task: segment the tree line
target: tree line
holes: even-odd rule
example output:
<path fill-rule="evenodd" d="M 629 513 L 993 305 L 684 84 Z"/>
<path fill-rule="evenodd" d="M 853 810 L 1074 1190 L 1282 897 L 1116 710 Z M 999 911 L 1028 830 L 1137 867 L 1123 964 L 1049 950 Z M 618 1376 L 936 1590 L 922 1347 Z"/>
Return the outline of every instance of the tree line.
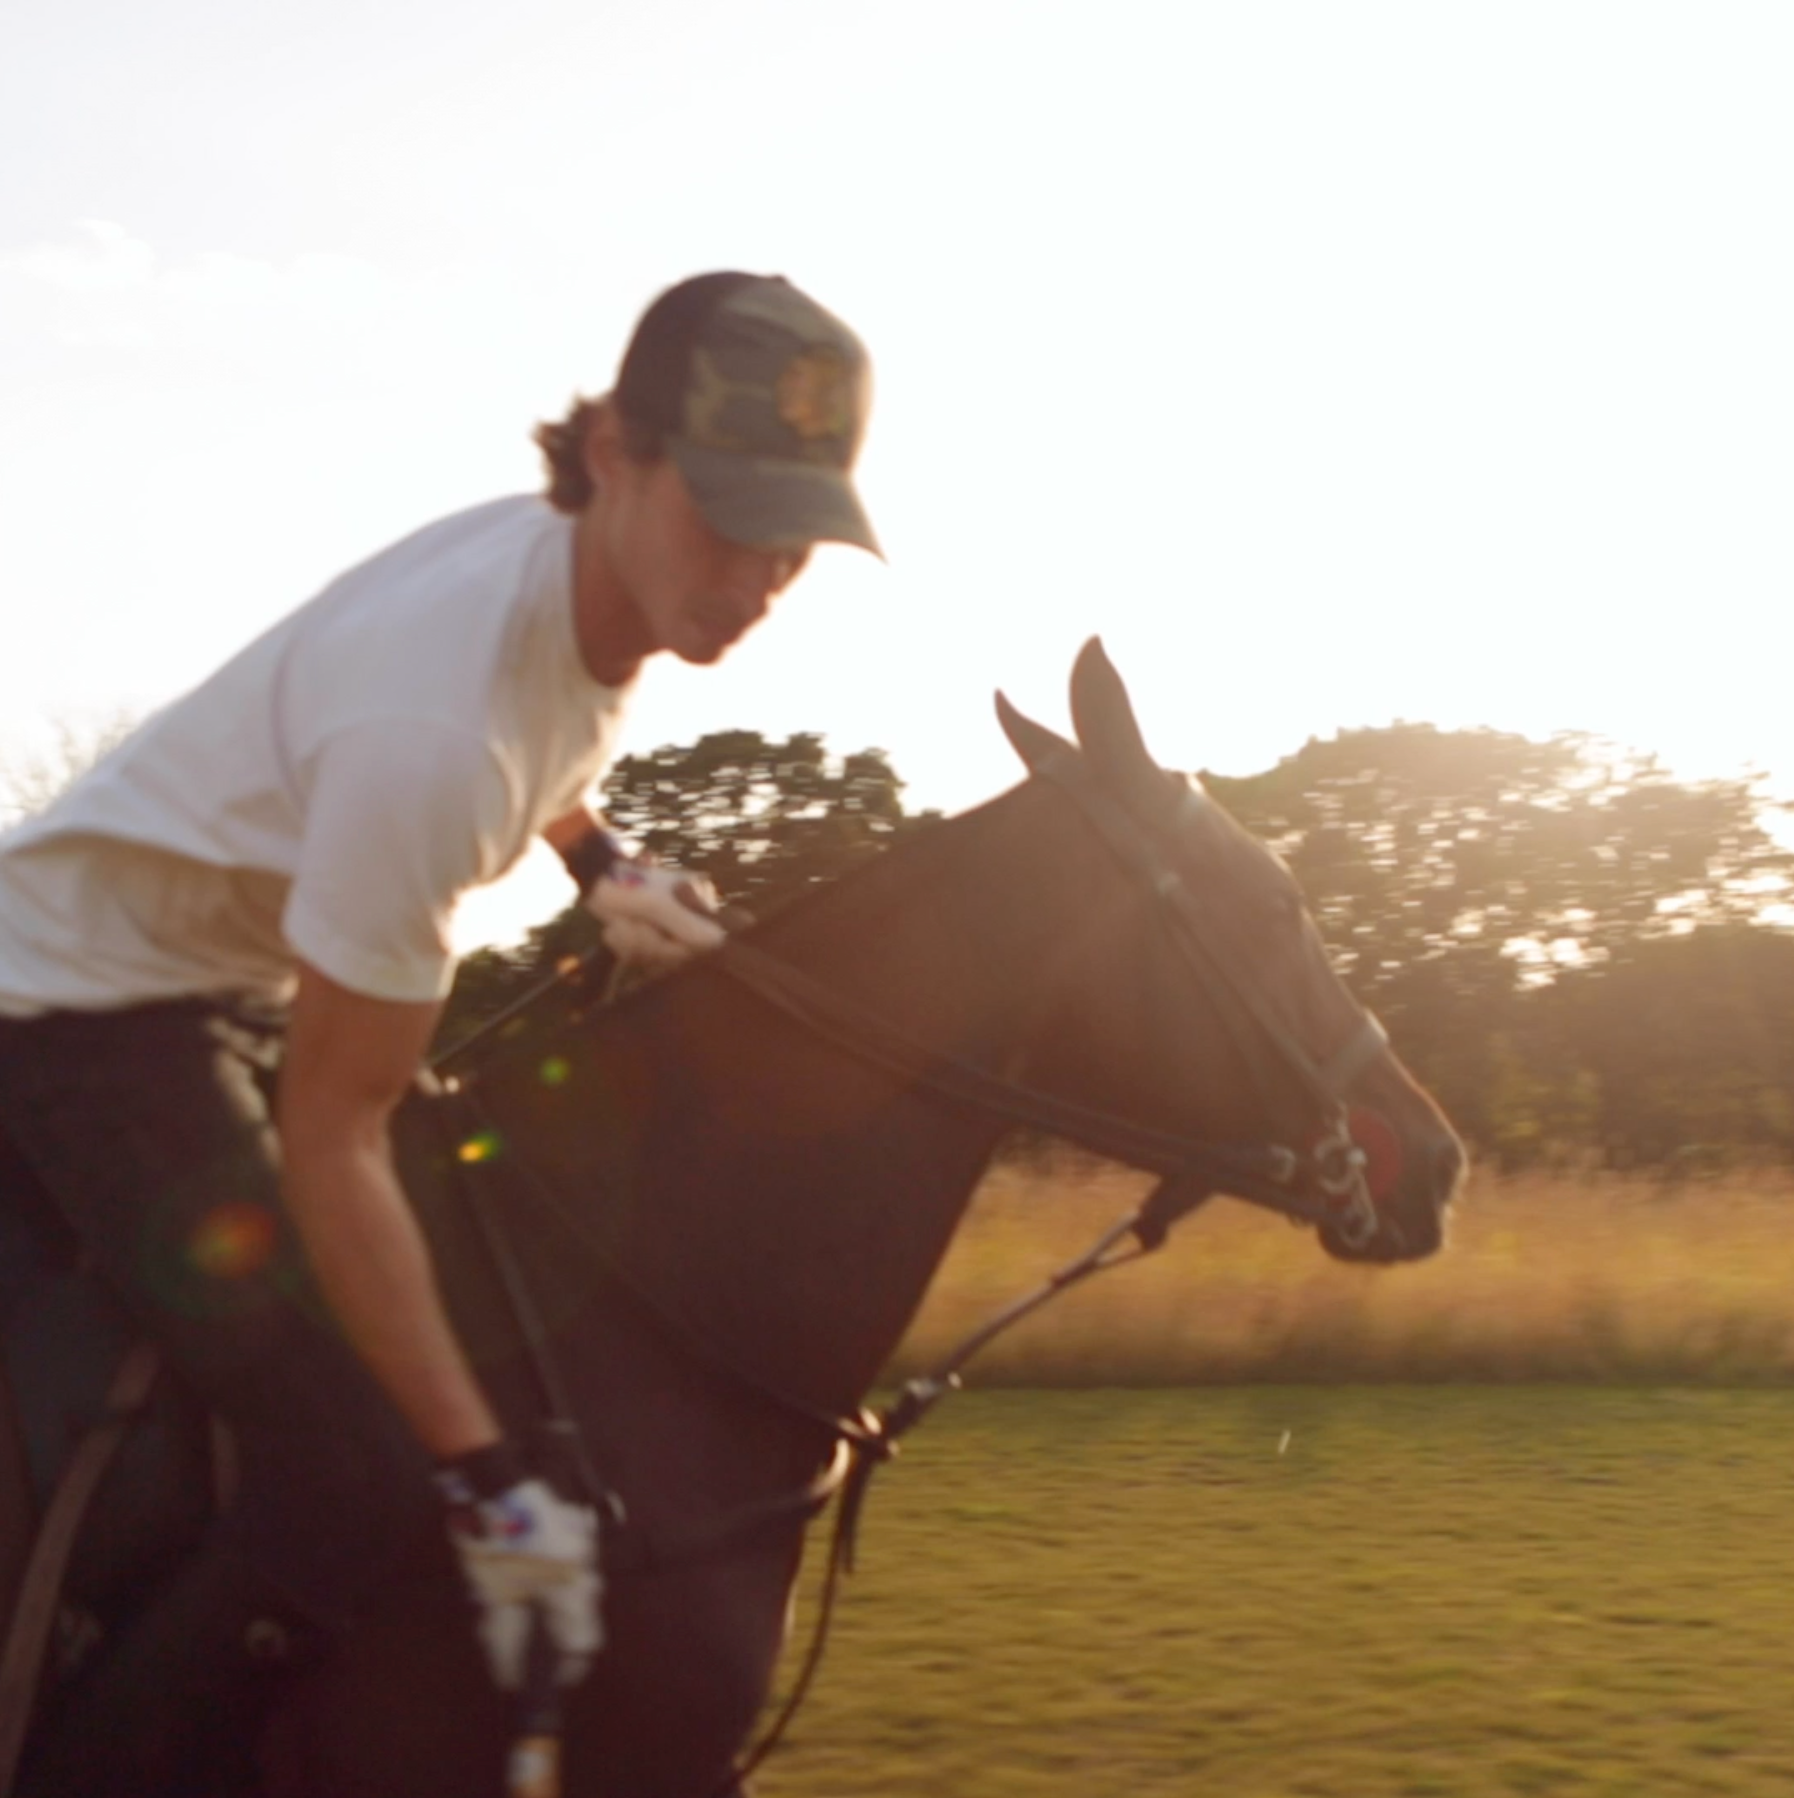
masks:
<path fill-rule="evenodd" d="M 1590 738 L 1567 733 L 1542 743 L 1506 733 L 1402 724 L 1313 740 L 1263 774 L 1204 778 L 1210 793 L 1288 858 L 1338 965 L 1484 1160 L 1510 1167 L 1567 1159 L 1676 1173 L 1730 1160 L 1794 1158 L 1794 936 L 1779 909 L 1794 875 L 1794 857 L 1769 828 L 1774 815 L 1750 780 L 1679 781 L 1650 758 L 1620 758 Z M 902 807 L 903 782 L 880 750 L 832 758 L 819 736 L 728 731 L 619 761 L 601 796 L 613 823 L 642 846 L 711 877 L 723 897 L 761 915 L 932 820 Z M 462 965 L 443 1038 L 456 1039 L 592 944 L 591 922 L 573 906 L 514 949 L 479 951 Z"/>

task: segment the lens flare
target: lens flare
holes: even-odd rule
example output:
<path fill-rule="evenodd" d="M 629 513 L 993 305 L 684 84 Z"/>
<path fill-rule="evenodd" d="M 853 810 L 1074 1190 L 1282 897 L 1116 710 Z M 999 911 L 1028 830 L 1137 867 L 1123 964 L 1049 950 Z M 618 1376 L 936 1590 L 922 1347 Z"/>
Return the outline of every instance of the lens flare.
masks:
<path fill-rule="evenodd" d="M 483 1130 L 462 1142 L 457 1149 L 458 1160 L 467 1164 L 477 1164 L 495 1159 L 502 1151 L 502 1140 L 495 1130 Z"/>
<path fill-rule="evenodd" d="M 262 1271 L 272 1259 L 277 1233 L 275 1218 L 270 1211 L 245 1202 L 222 1204 L 206 1214 L 190 1238 L 188 1254 L 192 1263 L 200 1272 L 218 1279 L 240 1279 Z"/>
<path fill-rule="evenodd" d="M 543 1084 L 552 1087 L 558 1087 L 564 1085 L 570 1077 L 572 1067 L 566 1058 L 559 1056 L 551 1056 L 544 1060 L 539 1069 L 539 1076 Z"/>

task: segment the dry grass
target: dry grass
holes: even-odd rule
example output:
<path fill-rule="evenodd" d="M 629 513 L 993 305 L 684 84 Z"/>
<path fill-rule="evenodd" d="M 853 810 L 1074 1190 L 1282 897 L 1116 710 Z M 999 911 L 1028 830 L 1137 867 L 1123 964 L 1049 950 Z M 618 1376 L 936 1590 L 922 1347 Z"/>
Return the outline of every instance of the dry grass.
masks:
<path fill-rule="evenodd" d="M 1162 1254 L 1065 1296 L 983 1353 L 971 1373 L 977 1384 L 1140 1385 L 1265 1380 L 1771 1382 L 1794 1371 L 1794 1179 L 1781 1172 L 1686 1182 L 1678 1187 L 1606 1176 L 1479 1177 L 1454 1220 L 1448 1249 L 1428 1263 L 1393 1269 L 1346 1268 L 1324 1257 L 1309 1234 L 1241 1204 L 1221 1200 L 1185 1223 Z M 1145 1181 L 1122 1171 L 1064 1163 L 1003 1165 L 989 1176 L 900 1358 L 908 1372 L 1083 1247 L 1144 1194 Z"/>

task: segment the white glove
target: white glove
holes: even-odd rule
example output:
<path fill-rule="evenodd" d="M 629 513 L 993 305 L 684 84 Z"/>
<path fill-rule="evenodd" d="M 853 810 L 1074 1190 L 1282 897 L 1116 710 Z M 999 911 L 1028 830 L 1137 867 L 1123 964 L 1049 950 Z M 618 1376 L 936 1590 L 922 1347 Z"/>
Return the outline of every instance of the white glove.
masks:
<path fill-rule="evenodd" d="M 603 942 L 621 961 L 659 970 L 680 964 L 697 952 L 714 949 L 725 940 L 726 931 L 711 915 L 718 903 L 714 889 L 706 877 L 633 860 L 619 861 L 592 885 L 582 901 L 603 927 Z"/>
<path fill-rule="evenodd" d="M 494 1679 L 502 1688 L 515 1689 L 522 1684 L 532 1622 L 539 1616 L 556 1653 L 558 1684 L 576 1685 L 603 1643 L 597 1514 L 590 1506 L 564 1500 L 543 1481 L 531 1478 L 511 1486 L 493 1497 L 452 1504 L 448 1529 L 470 1591 L 481 1612 L 478 1630 Z"/>

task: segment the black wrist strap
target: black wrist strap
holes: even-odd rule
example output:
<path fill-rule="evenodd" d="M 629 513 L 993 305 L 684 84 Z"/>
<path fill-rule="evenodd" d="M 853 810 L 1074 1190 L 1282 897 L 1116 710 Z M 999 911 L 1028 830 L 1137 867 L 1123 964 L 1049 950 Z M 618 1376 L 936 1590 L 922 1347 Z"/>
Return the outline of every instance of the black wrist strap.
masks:
<path fill-rule="evenodd" d="M 437 1461 L 434 1478 L 439 1492 L 448 1504 L 471 1504 L 495 1497 L 523 1481 L 528 1475 L 515 1444 L 501 1440 L 462 1455 Z"/>
<path fill-rule="evenodd" d="M 558 851 L 581 896 L 585 895 L 626 856 L 617 838 L 609 831 L 595 829 L 582 835 L 572 845 Z"/>

